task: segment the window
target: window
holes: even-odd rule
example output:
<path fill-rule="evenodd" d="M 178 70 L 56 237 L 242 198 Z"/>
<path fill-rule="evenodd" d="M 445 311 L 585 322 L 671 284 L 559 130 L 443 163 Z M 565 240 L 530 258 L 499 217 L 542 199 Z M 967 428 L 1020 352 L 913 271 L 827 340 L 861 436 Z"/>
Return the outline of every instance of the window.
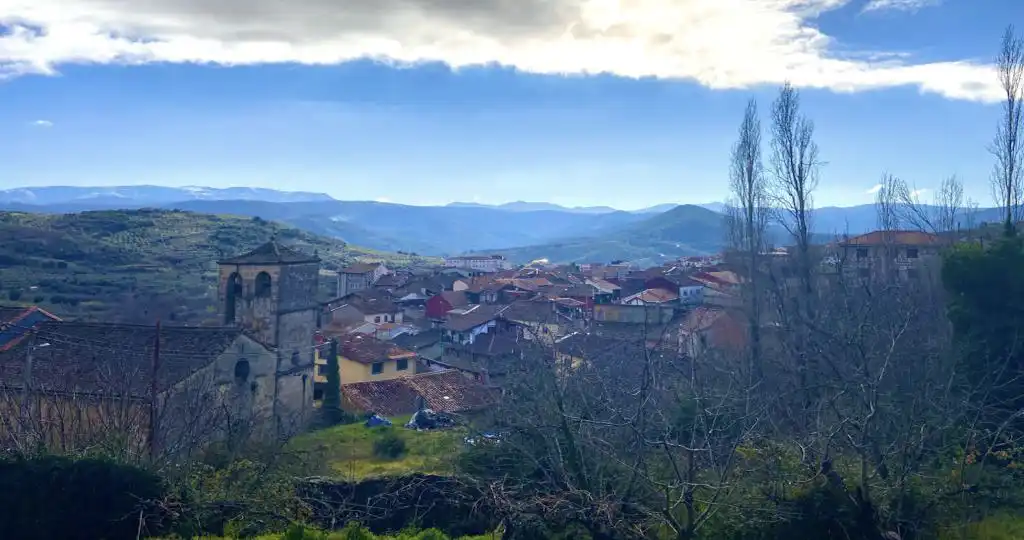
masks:
<path fill-rule="evenodd" d="M 397 362 L 396 370 L 399 371 L 404 371 L 408 369 L 408 359 L 398 359 Z"/>
<path fill-rule="evenodd" d="M 381 317 L 379 316 L 375 316 L 374 318 L 374 322 L 376 323 L 380 323 L 381 321 Z"/>
<path fill-rule="evenodd" d="M 919 257 L 919 253 L 917 248 L 908 248 L 907 251 L 907 258 L 914 259 L 918 258 Z"/>
<path fill-rule="evenodd" d="M 254 290 L 254 296 L 260 298 L 267 298 L 271 296 L 272 283 L 270 275 L 266 272 L 261 272 L 255 277 Z"/>
<path fill-rule="evenodd" d="M 383 371 L 383 363 L 381 362 L 376 362 L 378 363 L 373 363 L 371 367 L 371 374 L 376 375 L 380 375 Z"/>
<path fill-rule="evenodd" d="M 248 379 L 250 372 L 250 365 L 247 359 L 242 359 L 237 361 L 234 367 L 234 376 L 238 382 L 244 382 Z"/>
<path fill-rule="evenodd" d="M 863 259 L 868 257 L 868 249 L 866 248 L 858 248 L 856 251 L 856 258 L 859 259 Z"/>
<path fill-rule="evenodd" d="M 321 388 L 314 388 L 314 398 L 312 398 L 316 401 L 320 401 L 323 400 L 323 389 Z"/>

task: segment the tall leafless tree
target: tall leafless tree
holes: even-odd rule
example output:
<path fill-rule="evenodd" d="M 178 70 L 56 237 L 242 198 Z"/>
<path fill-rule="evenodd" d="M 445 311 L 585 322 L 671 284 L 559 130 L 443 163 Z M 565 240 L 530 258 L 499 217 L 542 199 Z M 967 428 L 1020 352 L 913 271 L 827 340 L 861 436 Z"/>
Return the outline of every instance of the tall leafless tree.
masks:
<path fill-rule="evenodd" d="M 1016 224 L 1021 218 L 1021 206 L 1024 189 L 1022 185 L 1022 168 L 1024 168 L 1024 150 L 1021 139 L 1024 128 L 1024 112 L 1021 101 L 1024 93 L 1024 42 L 1011 24 L 1005 31 L 996 64 L 998 76 L 1003 94 L 1003 107 L 1001 120 L 997 128 L 997 133 L 989 150 L 996 158 L 992 179 L 992 190 L 996 201 L 1003 210 L 1008 232 L 1015 232 Z"/>
<path fill-rule="evenodd" d="M 770 161 L 772 203 L 780 212 L 780 222 L 790 233 L 796 246 L 801 284 L 809 294 L 812 285 L 810 260 L 813 193 L 818 184 L 820 164 L 818 147 L 814 140 L 814 123 L 801 113 L 799 92 L 788 82 L 780 90 L 771 110 L 771 148 Z"/>
<path fill-rule="evenodd" d="M 771 213 L 768 187 L 763 168 L 761 142 L 761 129 L 756 100 L 751 99 L 747 105 L 736 142 L 732 150 L 730 168 L 730 184 L 733 202 L 729 214 L 729 233 L 732 246 L 742 259 L 746 275 L 747 303 L 751 337 L 750 358 L 753 373 L 757 373 L 760 360 L 760 328 L 762 321 L 762 289 L 759 275 L 761 254 L 766 247 L 766 233 Z"/>
<path fill-rule="evenodd" d="M 883 184 L 895 205 L 894 211 L 901 224 L 926 232 L 939 235 L 950 233 L 957 229 L 963 216 L 965 203 L 963 183 L 956 175 L 945 178 L 934 194 L 933 200 L 930 205 L 922 201 L 921 194 L 923 190 L 913 189 L 904 181 L 898 178 L 892 177 L 891 182 Z"/>

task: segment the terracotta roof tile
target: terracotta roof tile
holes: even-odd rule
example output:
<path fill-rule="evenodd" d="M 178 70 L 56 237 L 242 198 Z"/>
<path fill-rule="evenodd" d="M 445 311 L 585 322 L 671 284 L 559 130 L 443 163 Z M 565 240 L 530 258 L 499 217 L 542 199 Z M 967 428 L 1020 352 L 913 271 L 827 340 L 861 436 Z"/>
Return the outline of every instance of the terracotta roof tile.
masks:
<path fill-rule="evenodd" d="M 427 373 L 394 379 L 346 384 L 342 385 L 342 393 L 345 399 L 350 405 L 358 410 L 393 416 L 410 414 L 416 411 L 417 398 L 422 397 L 427 408 L 440 412 L 451 413 L 459 413 L 480 409 L 496 403 L 498 399 L 498 393 L 472 380 L 455 370 L 446 370 L 441 372 Z"/>
<path fill-rule="evenodd" d="M 860 246 L 872 246 L 888 244 L 917 246 L 924 245 L 936 245 L 941 244 L 942 240 L 939 236 L 919 231 L 902 231 L 898 230 L 890 231 L 883 231 L 879 230 L 853 237 L 845 241 L 840 243 L 841 245 Z"/>

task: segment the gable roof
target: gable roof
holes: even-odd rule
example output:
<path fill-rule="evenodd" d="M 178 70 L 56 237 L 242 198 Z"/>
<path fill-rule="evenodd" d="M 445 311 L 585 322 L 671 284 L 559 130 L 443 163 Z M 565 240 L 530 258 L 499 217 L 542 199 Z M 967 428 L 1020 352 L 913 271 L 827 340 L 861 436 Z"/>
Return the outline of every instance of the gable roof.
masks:
<path fill-rule="evenodd" d="M 354 408 L 364 411 L 393 416 L 416 412 L 417 397 L 423 397 L 426 407 L 438 412 L 451 413 L 465 412 L 486 407 L 497 402 L 498 396 L 497 392 L 469 379 L 458 371 L 451 370 L 419 374 L 395 379 L 354 383 L 342 385 L 342 393 L 345 398 Z"/>
<path fill-rule="evenodd" d="M 642 303 L 664 303 L 678 300 L 679 296 L 677 292 L 663 289 L 645 289 L 645 290 L 630 296 L 623 300 L 624 303 L 639 299 Z"/>
<path fill-rule="evenodd" d="M 219 265 L 279 265 L 313 263 L 319 263 L 320 259 L 315 255 L 308 255 L 279 243 L 274 239 L 247 253 L 219 261 Z"/>
<path fill-rule="evenodd" d="M 464 307 L 469 305 L 468 299 L 464 291 L 443 291 L 439 295 L 454 308 Z"/>
<path fill-rule="evenodd" d="M 25 307 L 21 306 L 0 306 L 0 351 L 7 350 L 14 346 L 26 336 L 28 332 L 38 324 L 47 321 L 60 321 L 60 318 L 36 306 Z"/>
<path fill-rule="evenodd" d="M 25 340 L 0 354 L 0 383 L 18 386 L 24 384 L 25 360 L 29 346 L 33 347 L 31 379 L 36 388 L 62 392 L 128 392 L 133 396 L 149 398 L 156 333 L 156 326 L 56 321 L 47 321 L 36 325 L 34 343 L 30 344 Z M 158 389 L 165 390 L 210 364 L 226 352 L 244 333 L 237 327 L 198 327 L 160 326 L 160 365 L 157 377 Z"/>

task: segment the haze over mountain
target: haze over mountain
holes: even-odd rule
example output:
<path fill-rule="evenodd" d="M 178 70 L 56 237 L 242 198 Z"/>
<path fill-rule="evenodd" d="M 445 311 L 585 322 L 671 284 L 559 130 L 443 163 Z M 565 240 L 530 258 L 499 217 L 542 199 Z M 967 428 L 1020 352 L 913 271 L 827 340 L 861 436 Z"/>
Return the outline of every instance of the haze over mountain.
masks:
<path fill-rule="evenodd" d="M 654 261 L 681 256 L 714 252 L 722 249 L 724 204 L 719 202 L 696 205 L 664 204 L 630 212 L 607 207 L 566 207 L 551 203 L 518 201 L 497 205 L 458 202 L 442 206 L 413 206 L 371 201 L 339 201 L 323 193 L 278 191 L 271 189 L 143 186 L 93 187 L 47 187 L 0 190 L 0 209 L 40 213 L 58 213 L 150 207 L 263 218 L 377 250 L 413 252 L 426 255 L 447 255 L 486 250 L 501 252 L 520 263 L 542 257 L 560 262 L 617 259 Z M 827 207 L 814 210 L 812 230 L 823 238 L 865 232 L 876 228 L 876 212 L 873 204 L 848 207 Z M 983 208 L 974 218 L 977 222 L 998 220 L 997 211 Z M 778 244 L 786 243 L 781 226 L 775 237 Z"/>

